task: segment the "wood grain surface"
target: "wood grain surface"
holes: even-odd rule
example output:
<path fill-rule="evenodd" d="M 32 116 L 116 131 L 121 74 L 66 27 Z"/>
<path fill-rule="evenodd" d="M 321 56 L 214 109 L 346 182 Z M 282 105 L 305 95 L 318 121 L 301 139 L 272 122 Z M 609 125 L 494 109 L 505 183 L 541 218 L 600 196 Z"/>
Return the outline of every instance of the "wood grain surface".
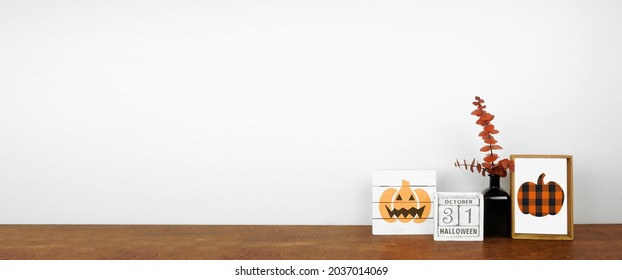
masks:
<path fill-rule="evenodd" d="M 405 236 L 372 236 L 370 226 L 297 226 L 203 225 L 0 225 L 0 259 L 39 260 L 155 260 L 211 260 L 215 259 L 234 260 L 302 260 L 417 259 L 452 260 L 473 259 L 477 260 L 494 259 L 560 259 L 622 259 L 622 224 L 575 225 L 575 241 L 519 240 L 508 238 L 487 238 L 482 242 L 434 242 L 431 235 Z"/>

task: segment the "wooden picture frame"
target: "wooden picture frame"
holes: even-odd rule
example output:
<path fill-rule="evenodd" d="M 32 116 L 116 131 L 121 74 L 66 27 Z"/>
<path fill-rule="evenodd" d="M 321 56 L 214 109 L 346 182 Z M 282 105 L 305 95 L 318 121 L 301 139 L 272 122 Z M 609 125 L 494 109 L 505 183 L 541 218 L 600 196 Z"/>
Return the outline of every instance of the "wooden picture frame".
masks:
<path fill-rule="evenodd" d="M 511 200 L 512 204 L 511 211 L 512 219 L 511 232 L 512 238 L 517 239 L 571 240 L 573 240 L 573 157 L 569 155 L 511 155 L 510 159 L 514 162 L 515 170 L 511 174 Z"/>

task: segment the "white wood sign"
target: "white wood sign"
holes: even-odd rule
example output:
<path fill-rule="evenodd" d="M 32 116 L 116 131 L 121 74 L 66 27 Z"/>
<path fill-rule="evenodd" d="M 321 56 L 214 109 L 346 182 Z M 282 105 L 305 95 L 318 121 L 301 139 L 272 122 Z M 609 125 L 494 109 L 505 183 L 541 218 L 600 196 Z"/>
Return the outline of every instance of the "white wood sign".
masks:
<path fill-rule="evenodd" d="M 436 190 L 436 170 L 374 170 L 372 178 L 372 232 L 374 235 L 425 234 L 432 234 L 434 216 L 432 212 L 432 198 Z"/>
<path fill-rule="evenodd" d="M 484 218 L 483 211 L 483 194 L 475 192 L 437 192 L 434 196 L 434 230 L 433 237 L 435 241 L 483 241 L 484 234 L 483 229 Z"/>

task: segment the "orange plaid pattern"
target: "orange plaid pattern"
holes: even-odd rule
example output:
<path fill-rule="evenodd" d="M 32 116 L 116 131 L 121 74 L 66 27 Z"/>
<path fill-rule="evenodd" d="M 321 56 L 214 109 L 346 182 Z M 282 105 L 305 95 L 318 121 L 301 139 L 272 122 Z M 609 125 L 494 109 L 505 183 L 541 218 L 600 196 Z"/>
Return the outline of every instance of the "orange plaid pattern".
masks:
<path fill-rule="evenodd" d="M 548 215 L 555 215 L 559 213 L 564 203 L 565 198 L 563 189 L 555 182 L 549 182 L 544 185 L 541 181 L 537 184 L 530 182 L 525 182 L 520 187 L 517 194 L 517 202 L 522 213 L 526 214 L 530 214 L 537 217 L 542 217 Z"/>

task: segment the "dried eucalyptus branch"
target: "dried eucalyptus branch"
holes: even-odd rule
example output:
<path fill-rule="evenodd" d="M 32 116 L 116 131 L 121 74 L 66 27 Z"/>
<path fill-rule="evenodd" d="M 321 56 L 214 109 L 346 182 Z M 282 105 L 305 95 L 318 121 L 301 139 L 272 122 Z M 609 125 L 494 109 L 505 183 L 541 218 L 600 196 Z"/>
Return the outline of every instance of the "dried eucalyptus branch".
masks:
<path fill-rule="evenodd" d="M 491 123 L 495 116 L 486 111 L 485 100 L 476 95 L 473 105 L 478 107 L 470 114 L 478 117 L 476 124 L 480 125 L 484 129 L 478 134 L 486 144 L 480 148 L 480 151 L 486 153 L 481 164 L 477 161 L 474 158 L 470 165 L 464 159 L 463 163 L 457 160 L 454 165 L 460 169 L 469 170 L 474 173 L 477 168 L 477 173 L 481 173 L 483 176 L 487 174 L 496 175 L 503 177 L 507 176 L 507 170 L 513 171 L 514 167 L 514 163 L 510 160 L 506 158 L 500 160 L 496 162 L 499 158 L 499 155 L 493 152 L 495 151 L 503 149 L 497 142 L 494 136 L 500 132 L 495 127 L 492 123 Z"/>

